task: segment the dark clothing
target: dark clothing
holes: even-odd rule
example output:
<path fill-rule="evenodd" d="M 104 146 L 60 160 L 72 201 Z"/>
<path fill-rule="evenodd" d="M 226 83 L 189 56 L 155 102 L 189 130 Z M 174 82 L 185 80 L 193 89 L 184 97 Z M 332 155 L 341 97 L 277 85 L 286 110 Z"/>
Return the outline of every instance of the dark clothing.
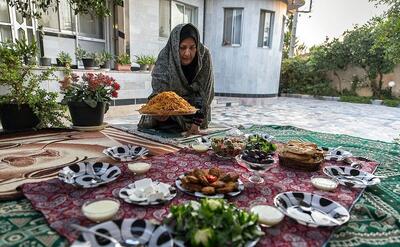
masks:
<path fill-rule="evenodd" d="M 190 86 L 191 83 L 192 84 L 194 78 L 196 73 L 197 61 L 196 56 L 193 61 L 188 65 L 181 65 L 181 67 L 186 78 Z"/>
<path fill-rule="evenodd" d="M 152 73 L 152 85 L 153 91 L 149 98 L 159 93 L 167 91 L 173 91 L 188 101 L 192 105 L 200 110 L 195 116 L 179 116 L 171 117 L 179 126 L 184 131 L 189 130 L 192 124 L 201 122 L 201 128 L 207 128 L 208 124 L 211 119 L 211 103 L 214 96 L 214 80 L 210 52 L 203 44 L 197 41 L 197 53 L 192 63 L 186 66 L 181 65 L 179 50 L 179 45 L 182 37 L 188 35 L 188 37 L 199 37 L 197 28 L 190 24 L 181 24 L 172 29 L 167 45 L 161 51 L 159 55 L 154 69 Z M 138 126 L 140 128 L 156 128 L 164 123 L 156 121 L 152 116 L 142 116 Z M 204 121 L 198 120 L 204 117 Z M 187 30 L 181 33 L 182 29 Z M 191 32 L 195 32 L 195 35 Z M 196 41 L 200 40 L 197 38 Z"/>

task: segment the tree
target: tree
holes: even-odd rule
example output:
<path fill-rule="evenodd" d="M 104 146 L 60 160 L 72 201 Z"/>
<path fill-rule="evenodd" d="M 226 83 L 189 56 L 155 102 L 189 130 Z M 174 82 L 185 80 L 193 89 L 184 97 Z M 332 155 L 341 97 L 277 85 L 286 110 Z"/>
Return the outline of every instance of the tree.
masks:
<path fill-rule="evenodd" d="M 339 92 L 342 92 L 343 88 L 342 87 L 342 81 L 338 73 L 337 74 L 338 70 L 345 70 L 350 62 L 350 51 L 346 43 L 340 41 L 336 37 L 332 41 L 326 40 L 323 45 L 312 47 L 310 51 L 310 63 L 314 64 L 314 66 L 325 72 L 332 71 L 337 78 L 339 82 Z"/>
<path fill-rule="evenodd" d="M 400 0 L 369 0 L 379 4 L 384 4 L 388 6 L 388 9 L 383 16 L 383 17 L 378 20 L 378 25 L 376 35 L 377 40 L 375 46 L 376 48 L 381 47 L 386 47 L 386 54 L 387 58 L 395 63 L 400 64 Z"/>
<path fill-rule="evenodd" d="M 10 6 L 15 7 L 18 12 L 24 17 L 31 17 L 40 18 L 42 14 L 48 10 L 48 9 L 53 8 L 57 10 L 60 0 L 32 0 L 32 4 L 36 7 L 31 9 L 29 0 L 7 0 L 7 2 Z M 89 13 L 98 15 L 103 17 L 111 15 L 111 12 L 107 5 L 107 0 L 68 0 L 72 8 L 76 14 L 87 14 Z M 114 4 L 122 5 L 124 0 L 113 0 Z"/>
<path fill-rule="evenodd" d="M 379 19 L 375 19 L 370 22 L 360 27 L 356 26 L 354 30 L 348 31 L 345 34 L 343 41 L 348 47 L 350 56 L 350 63 L 357 65 L 364 69 L 368 76 L 373 94 L 373 96 L 380 98 L 382 93 L 383 75 L 392 71 L 396 65 L 393 60 L 388 58 L 387 49 L 385 46 L 378 46 L 377 43 L 379 39 L 380 27 Z"/>

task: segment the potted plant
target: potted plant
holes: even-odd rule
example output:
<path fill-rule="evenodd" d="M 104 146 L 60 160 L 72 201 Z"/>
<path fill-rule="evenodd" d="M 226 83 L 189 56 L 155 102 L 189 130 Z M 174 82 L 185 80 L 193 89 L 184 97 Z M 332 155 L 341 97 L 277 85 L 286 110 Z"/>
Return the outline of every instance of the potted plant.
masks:
<path fill-rule="evenodd" d="M 21 50 L 18 45 L 10 42 L 0 43 L 0 85 L 4 87 L 7 93 L 0 96 L 0 118 L 4 131 L 13 131 L 26 129 L 50 127 L 64 127 L 63 121 L 64 119 L 65 107 L 57 103 L 57 93 L 52 93 L 40 88 L 40 83 L 49 80 L 54 79 L 53 69 L 51 68 L 41 71 L 41 74 L 34 70 L 34 65 L 30 64 L 24 65 L 22 61 L 25 56 L 35 56 L 37 48 L 35 43 L 31 44 L 30 54 L 25 54 L 26 50 Z"/>
<path fill-rule="evenodd" d="M 79 60 L 81 60 L 86 70 L 92 70 L 97 68 L 97 66 L 95 58 L 95 53 L 90 53 L 85 50 L 79 46 L 78 46 L 75 51 L 76 58 Z"/>
<path fill-rule="evenodd" d="M 72 59 L 70 55 L 68 53 L 64 52 L 60 52 L 58 55 L 57 60 L 57 66 L 64 67 L 68 67 L 66 66 L 70 67 L 72 63 Z"/>
<path fill-rule="evenodd" d="M 140 65 L 140 70 L 142 71 L 146 71 L 148 68 L 148 60 L 147 56 L 141 55 L 140 56 L 136 56 L 136 63 Z"/>
<path fill-rule="evenodd" d="M 112 57 L 111 53 L 104 51 L 103 52 L 96 54 L 96 61 L 100 68 L 106 70 L 106 71 L 110 70 L 111 67 L 111 63 Z"/>
<path fill-rule="evenodd" d="M 147 59 L 149 67 L 149 71 L 152 71 L 154 68 L 157 58 L 155 56 L 151 55 L 147 57 Z"/>
<path fill-rule="evenodd" d="M 35 58 L 37 53 L 37 47 L 35 43 L 29 44 L 28 41 L 24 38 L 19 40 L 16 40 L 15 44 L 17 45 L 15 47 L 21 55 L 22 56 L 22 60 L 25 65 L 32 65 L 36 64 Z"/>
<path fill-rule="evenodd" d="M 121 71 L 131 71 L 131 60 L 129 55 L 125 53 L 123 53 L 116 57 L 116 70 Z"/>
<path fill-rule="evenodd" d="M 68 105 L 72 120 L 74 126 L 99 126 L 103 124 L 104 114 L 108 109 L 112 97 L 118 97 L 118 90 L 120 89 L 120 85 L 112 77 L 99 73 L 100 74 L 87 73 L 82 75 L 81 80 L 77 75 L 72 73 L 71 75 L 67 75 L 61 82 L 61 92 L 64 96 L 61 103 Z"/>

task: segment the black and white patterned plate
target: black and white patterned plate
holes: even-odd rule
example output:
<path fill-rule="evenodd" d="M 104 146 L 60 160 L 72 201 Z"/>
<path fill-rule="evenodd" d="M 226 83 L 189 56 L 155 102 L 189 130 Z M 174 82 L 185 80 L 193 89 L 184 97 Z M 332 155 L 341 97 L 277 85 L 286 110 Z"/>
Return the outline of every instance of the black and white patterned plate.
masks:
<path fill-rule="evenodd" d="M 122 219 L 124 220 L 107 221 L 90 227 L 90 229 L 109 236 L 113 237 L 123 245 L 126 240 L 138 239 L 141 245 L 159 247 L 172 247 L 174 244 L 173 237 L 165 226 L 161 225 L 156 225 L 144 219 Z M 76 241 L 72 243 L 71 247 L 86 246 L 93 246 L 110 247 L 115 246 L 110 241 L 86 232 L 80 235 Z"/>
<path fill-rule="evenodd" d="M 119 197 L 123 199 L 125 202 L 143 206 L 153 205 L 157 205 L 165 203 L 170 201 L 175 197 L 177 193 L 176 188 L 167 184 L 165 184 L 169 186 L 169 194 L 166 196 L 161 200 L 161 199 L 154 201 L 149 201 L 148 198 L 144 198 L 137 200 L 132 200 L 129 195 L 129 190 L 133 190 L 135 189 L 135 185 L 136 184 L 132 183 L 123 188 L 119 191 Z M 157 186 L 160 182 L 156 181 L 153 181 L 153 186 Z"/>
<path fill-rule="evenodd" d="M 92 188 L 113 181 L 118 178 L 121 173 L 120 167 L 107 163 L 101 162 L 80 162 L 66 167 L 59 171 L 58 178 L 64 182 L 78 187 L 88 188 Z"/>
<path fill-rule="evenodd" d="M 103 153 L 112 158 L 115 160 L 126 162 L 127 161 L 132 161 L 142 156 L 143 156 L 147 155 L 149 151 L 145 148 L 140 146 L 133 146 L 129 144 L 127 145 L 117 146 L 108 148 L 103 150 Z"/>
<path fill-rule="evenodd" d="M 375 185 L 380 183 L 380 178 L 375 177 L 373 174 L 366 172 L 360 170 L 349 166 L 327 166 L 322 170 L 325 174 L 337 180 L 340 184 L 356 188 L 366 188 L 364 187 Z"/>
<path fill-rule="evenodd" d="M 193 192 L 189 191 L 182 187 L 182 183 L 181 179 L 186 175 L 183 174 L 178 177 L 178 178 L 175 182 L 177 188 L 183 192 L 187 194 L 201 198 L 220 198 L 233 197 L 238 195 L 244 190 L 244 186 L 243 182 L 239 179 L 238 180 L 238 191 L 231 192 L 224 194 L 206 195 L 200 192 Z"/>
<path fill-rule="evenodd" d="M 324 157 L 326 160 L 343 161 L 344 159 L 352 157 L 352 153 L 343 149 L 339 148 L 323 148 L 324 152 Z"/>
<path fill-rule="evenodd" d="M 325 226 L 329 227 L 342 225 L 348 221 L 350 217 L 349 213 L 346 208 L 334 201 L 316 194 L 305 192 L 284 192 L 277 195 L 274 199 L 275 206 L 283 213 L 287 216 L 297 221 L 298 223 L 312 227 Z"/>

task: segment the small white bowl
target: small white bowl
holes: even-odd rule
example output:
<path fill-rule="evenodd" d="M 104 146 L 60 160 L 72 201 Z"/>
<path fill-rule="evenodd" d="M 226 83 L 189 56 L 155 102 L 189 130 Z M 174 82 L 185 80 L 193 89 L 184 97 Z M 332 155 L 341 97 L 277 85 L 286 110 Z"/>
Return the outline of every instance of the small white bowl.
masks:
<path fill-rule="evenodd" d="M 266 205 L 255 205 L 257 206 L 253 206 L 250 210 L 252 213 L 257 214 L 259 218 L 258 221 L 261 225 L 267 227 L 271 227 L 279 223 L 283 220 L 284 216 L 284 214 L 275 207 Z"/>
<path fill-rule="evenodd" d="M 101 199 L 97 199 L 89 201 L 88 201 L 83 204 L 81 209 L 83 214 L 89 219 L 95 222 L 101 222 L 109 220 L 113 218 L 117 213 L 120 207 L 120 203 L 119 200 L 114 199 L 110 198 L 105 198 Z"/>
<path fill-rule="evenodd" d="M 205 151 L 209 150 L 209 146 L 204 144 L 194 144 L 190 146 L 192 147 L 191 148 L 196 151 L 201 153 L 203 152 L 207 152 Z"/>
<path fill-rule="evenodd" d="M 321 190 L 328 191 L 332 191 L 336 189 L 338 185 L 338 181 L 328 177 L 319 175 L 316 175 L 311 177 L 311 182 L 314 187 Z"/>
<path fill-rule="evenodd" d="M 137 162 L 135 163 L 129 163 L 128 166 L 129 170 L 130 170 L 136 174 L 141 175 L 147 173 L 151 167 L 151 164 L 143 162 Z"/>

